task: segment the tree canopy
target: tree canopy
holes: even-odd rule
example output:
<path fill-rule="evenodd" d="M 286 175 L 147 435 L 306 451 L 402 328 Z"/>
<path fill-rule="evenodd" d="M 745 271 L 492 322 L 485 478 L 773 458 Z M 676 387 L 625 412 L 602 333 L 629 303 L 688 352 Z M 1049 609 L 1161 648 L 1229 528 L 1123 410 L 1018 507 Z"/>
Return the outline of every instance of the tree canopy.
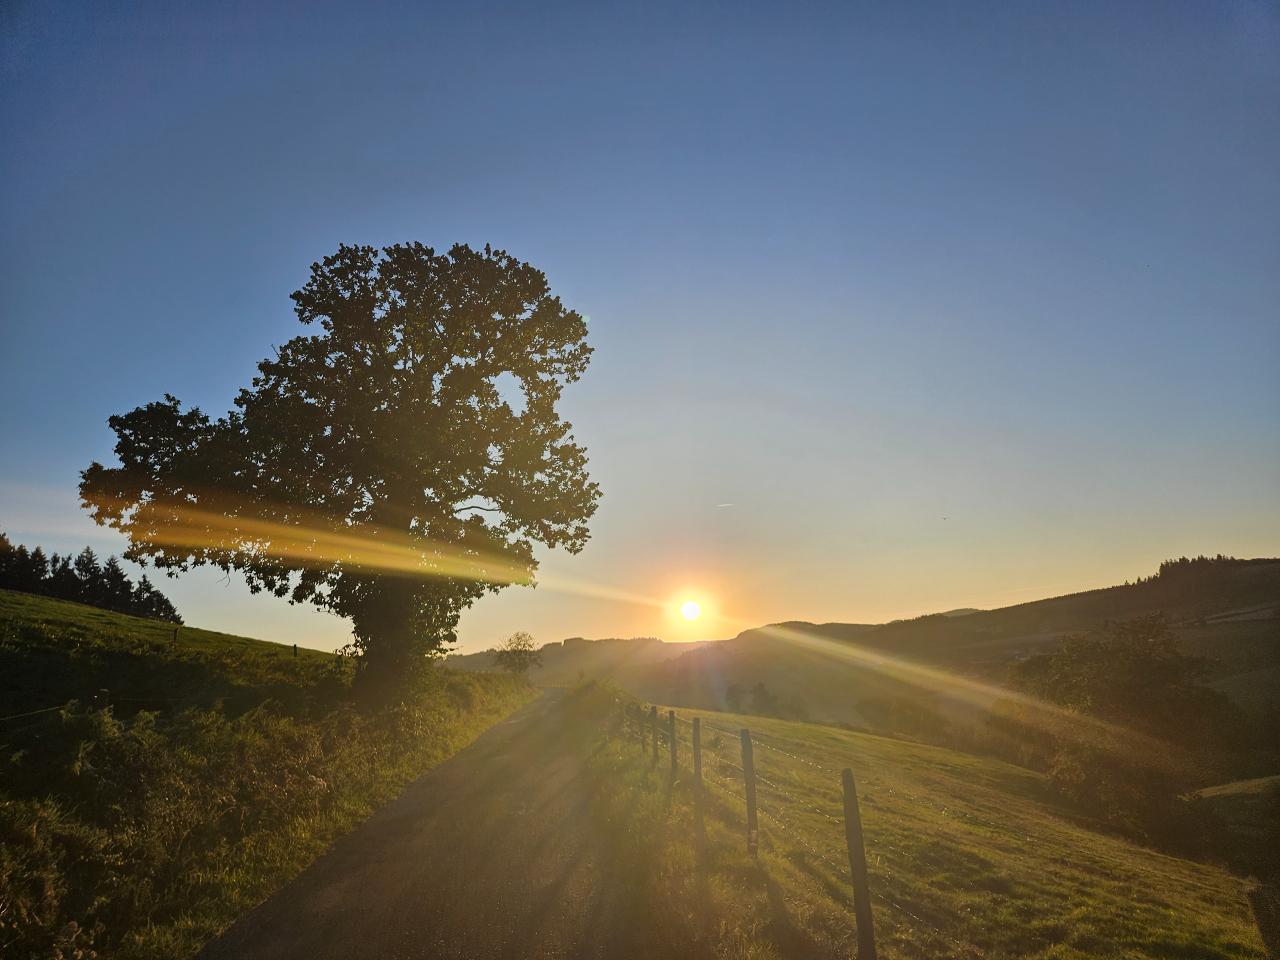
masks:
<path fill-rule="evenodd" d="M 308 283 L 292 295 L 298 320 L 320 330 L 291 339 L 258 365 L 258 375 L 236 397 L 233 410 L 216 420 L 170 396 L 108 419 L 116 435 L 117 467 L 93 463 L 82 474 L 81 497 L 97 521 L 126 533 L 131 544 L 126 556 L 177 571 L 202 563 L 243 573 L 252 589 L 316 605 L 353 620 L 354 648 L 371 671 L 391 671 L 452 644 L 460 612 L 486 592 L 533 579 L 535 542 L 576 552 L 584 546 L 600 490 L 588 477 L 586 453 L 556 409 L 564 386 L 580 378 L 590 358 L 585 319 L 551 295 L 544 273 L 498 250 L 455 245 L 445 254 L 415 243 L 388 247 L 346 246 L 312 266 Z"/>

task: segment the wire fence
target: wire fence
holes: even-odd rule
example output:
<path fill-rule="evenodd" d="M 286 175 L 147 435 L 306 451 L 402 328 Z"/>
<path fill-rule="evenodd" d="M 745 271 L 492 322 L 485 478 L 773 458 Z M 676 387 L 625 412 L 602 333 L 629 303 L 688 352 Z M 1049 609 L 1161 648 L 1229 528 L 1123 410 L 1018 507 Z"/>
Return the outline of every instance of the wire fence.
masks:
<path fill-rule="evenodd" d="M 679 754 L 690 757 L 700 802 L 704 790 L 732 809 L 744 810 L 748 827 L 748 850 L 755 854 L 755 837 L 750 834 L 757 814 L 766 820 L 776 848 L 791 846 L 853 889 L 859 960 L 874 960 L 876 952 L 870 903 L 872 899 L 896 916 L 897 925 L 911 927 L 950 945 L 963 955 L 980 958 L 984 952 L 971 942 L 958 938 L 881 888 L 873 888 L 864 857 L 869 846 L 879 866 L 875 880 L 881 886 L 906 879 L 888 870 L 882 850 L 887 850 L 906 860 L 908 852 L 883 838 L 865 838 L 850 768 L 836 769 L 807 753 L 811 746 L 771 732 L 765 735 L 748 729 L 730 730 L 700 716 L 690 719 L 669 710 L 661 718 L 656 706 L 622 705 L 621 726 L 624 736 L 635 736 L 656 764 L 663 749 L 672 760 L 674 775 Z M 838 814 L 784 782 L 784 759 L 832 777 L 843 792 L 844 809 Z M 795 810 L 814 815 L 833 830 L 842 828 L 848 862 L 843 864 L 827 852 L 833 844 L 830 836 L 824 841 L 794 815 Z M 1008 832 L 1008 827 L 967 812 L 962 814 L 938 802 L 886 788 L 890 796 L 901 796 L 949 816 Z M 754 747 L 764 748 L 764 756 L 756 757 Z M 738 761 L 732 756 L 736 744 Z"/>

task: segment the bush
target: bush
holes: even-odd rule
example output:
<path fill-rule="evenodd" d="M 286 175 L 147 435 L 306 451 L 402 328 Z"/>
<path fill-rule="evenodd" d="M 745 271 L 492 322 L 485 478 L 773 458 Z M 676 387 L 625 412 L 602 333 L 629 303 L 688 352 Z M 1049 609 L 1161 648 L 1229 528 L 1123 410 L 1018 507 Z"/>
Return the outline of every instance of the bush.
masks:
<path fill-rule="evenodd" d="M 310 859 L 331 838 L 432 763 L 454 752 L 478 731 L 528 696 L 528 687 L 508 678 L 435 674 L 412 696 L 370 714 L 340 703 L 318 716 L 290 716 L 281 704 L 269 701 L 236 717 L 217 709 L 195 708 L 171 715 L 144 711 L 122 719 L 109 707 L 93 708 L 74 702 L 11 736 L 0 754 L 0 935 L 7 959 L 171 956 L 192 950 L 237 912 Z"/>
<path fill-rule="evenodd" d="M 1058 794 L 1084 811 L 1123 833 L 1153 845 L 1188 855 L 1202 855 L 1221 848 L 1225 835 L 1225 827 L 1204 802 L 1185 794 L 1185 783 L 1177 773 L 1164 766 L 1132 762 L 1115 750 L 1072 743 L 1061 746 L 1049 763 L 1047 774 L 1050 783 Z"/>

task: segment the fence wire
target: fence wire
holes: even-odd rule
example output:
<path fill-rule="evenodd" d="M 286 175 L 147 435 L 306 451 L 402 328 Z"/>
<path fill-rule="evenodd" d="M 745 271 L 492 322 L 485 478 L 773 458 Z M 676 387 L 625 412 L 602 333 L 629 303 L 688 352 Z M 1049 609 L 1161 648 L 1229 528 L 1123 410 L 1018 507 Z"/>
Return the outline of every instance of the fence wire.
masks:
<path fill-rule="evenodd" d="M 756 798 L 756 811 L 780 830 L 783 838 L 796 844 L 812 857 L 826 866 L 839 879 L 852 884 L 852 876 L 847 865 L 842 865 L 823 852 L 821 843 L 792 820 L 782 816 Z M 721 795 L 747 806 L 746 797 L 730 788 L 730 780 L 720 775 L 722 769 L 736 770 L 745 779 L 745 768 L 726 757 L 704 737 L 700 745 L 703 756 L 703 779 Z M 973 943 L 958 939 L 877 889 L 871 889 L 870 894 L 886 907 L 911 921 L 923 931 L 948 942 L 973 956 L 985 956 L 984 952 Z M 780 742 L 804 749 L 804 744 L 771 734 L 762 736 L 753 731 L 750 735 L 753 746 L 759 746 L 794 761 L 837 777 L 842 775 L 832 768 L 813 759 L 784 749 Z M 820 816 L 828 822 L 843 825 L 843 820 L 782 786 L 756 769 L 754 775 L 758 788 L 762 786 L 784 800 Z M 904 796 L 916 803 L 939 811 L 953 818 L 983 823 L 1007 835 L 1008 828 L 974 815 L 962 815 L 943 805 L 891 787 L 883 787 L 890 796 Z M 702 730 L 716 733 L 738 741 L 742 733 L 729 730 L 709 722 L 704 716 L 701 720 Z M 642 712 L 637 718 L 639 736 L 648 744 L 652 723 L 651 715 Z M 669 718 L 659 714 L 659 743 L 669 743 Z M 905 850 L 884 840 L 878 840 L 870 846 L 891 850 L 905 858 L 910 856 Z M 877 871 L 881 879 L 894 880 L 896 874 L 886 869 Z M 682 724 L 692 728 L 692 721 L 676 714 L 676 730 Z M 692 741 L 677 734 L 675 740 L 693 750 Z M 877 862 L 884 859 L 876 854 Z"/>

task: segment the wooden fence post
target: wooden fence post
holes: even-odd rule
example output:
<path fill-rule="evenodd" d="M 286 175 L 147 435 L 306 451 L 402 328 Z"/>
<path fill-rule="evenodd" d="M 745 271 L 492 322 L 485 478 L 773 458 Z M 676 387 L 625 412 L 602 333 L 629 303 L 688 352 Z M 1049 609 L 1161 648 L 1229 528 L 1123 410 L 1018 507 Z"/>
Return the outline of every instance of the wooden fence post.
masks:
<path fill-rule="evenodd" d="M 676 715 L 674 710 L 670 710 L 668 717 L 668 732 L 671 768 L 671 774 L 674 781 L 678 774 L 677 744 L 676 735 Z"/>
<path fill-rule="evenodd" d="M 701 718 L 695 717 L 692 722 L 693 767 L 695 784 L 700 789 L 702 782 L 701 732 Z"/>
<path fill-rule="evenodd" d="M 758 832 L 756 787 L 751 736 L 748 728 L 741 728 L 742 767 L 744 772 L 745 794 L 747 809 L 747 850 L 753 857 L 757 855 L 758 845 Z"/>
<path fill-rule="evenodd" d="M 855 784 L 851 769 L 845 768 L 842 772 L 845 832 L 850 870 L 853 886 L 857 942 L 858 946 L 857 955 L 858 960 L 877 960 L 873 926 L 868 877 L 860 816 Z"/>
<path fill-rule="evenodd" d="M 658 758 L 659 750 L 658 716 L 656 705 L 650 707 L 650 718 L 652 730 L 652 759 L 655 764 Z"/>

